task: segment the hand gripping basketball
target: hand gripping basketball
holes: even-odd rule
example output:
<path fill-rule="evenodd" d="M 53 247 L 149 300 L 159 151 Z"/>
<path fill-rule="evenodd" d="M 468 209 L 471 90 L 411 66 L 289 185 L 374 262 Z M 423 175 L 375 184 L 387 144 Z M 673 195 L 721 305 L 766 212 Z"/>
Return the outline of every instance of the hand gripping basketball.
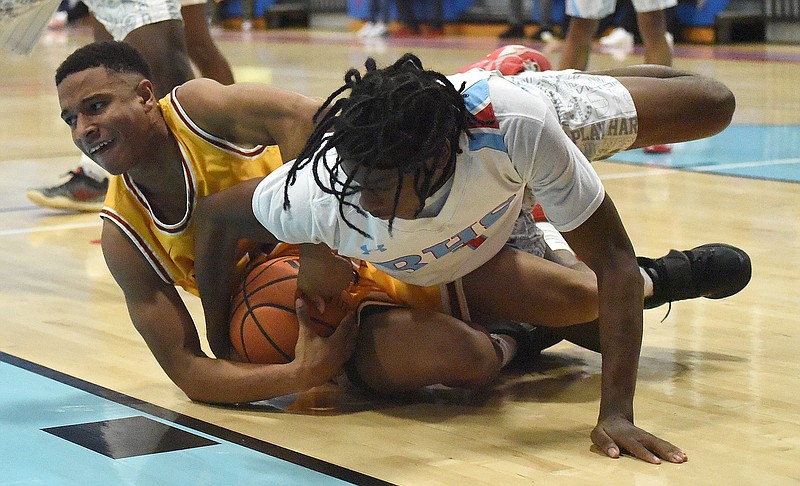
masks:
<path fill-rule="evenodd" d="M 287 256 L 265 261 L 254 267 L 243 280 L 239 289 L 232 299 L 231 308 L 230 334 L 232 345 L 242 359 L 249 362 L 270 364 L 287 363 L 294 359 L 299 327 L 295 307 L 295 300 L 298 296 L 297 279 L 300 259 L 296 256 Z M 335 301 L 327 305 L 324 313 L 320 313 L 311 306 L 308 310 L 312 329 L 320 336 L 330 336 L 341 322 L 349 309 L 349 304 L 343 300 L 339 302 Z"/>

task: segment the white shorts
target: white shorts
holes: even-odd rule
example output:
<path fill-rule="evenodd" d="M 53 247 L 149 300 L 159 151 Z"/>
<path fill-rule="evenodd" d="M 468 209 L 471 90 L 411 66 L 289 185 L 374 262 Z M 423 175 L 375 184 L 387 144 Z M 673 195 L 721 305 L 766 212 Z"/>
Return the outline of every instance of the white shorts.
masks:
<path fill-rule="evenodd" d="M 566 5 L 566 14 L 571 17 L 575 17 L 587 19 L 601 19 L 614 13 L 616 2 L 615 0 L 567 0 Z M 632 2 L 636 12 L 647 12 L 663 10 L 677 5 L 677 0 L 633 0 Z"/>
<path fill-rule="evenodd" d="M 169 20 L 182 20 L 180 12 L 181 4 L 176 0 L 83 0 L 87 5 L 96 18 L 103 24 L 116 41 L 122 41 L 132 31 L 143 26 Z"/>
<path fill-rule="evenodd" d="M 558 117 L 563 129 L 589 161 L 602 160 L 629 148 L 635 140 L 638 132 L 638 119 L 634 103 L 629 91 L 615 77 L 588 74 L 573 70 L 539 72 L 527 71 L 506 78 L 528 91 L 537 90 L 544 92 L 551 102 L 553 112 Z"/>
<path fill-rule="evenodd" d="M 25 55 L 31 52 L 41 36 L 52 15 L 56 10 L 60 2 L 59 0 L 8 0 L 0 2 L 0 45 L 4 50 Z"/>

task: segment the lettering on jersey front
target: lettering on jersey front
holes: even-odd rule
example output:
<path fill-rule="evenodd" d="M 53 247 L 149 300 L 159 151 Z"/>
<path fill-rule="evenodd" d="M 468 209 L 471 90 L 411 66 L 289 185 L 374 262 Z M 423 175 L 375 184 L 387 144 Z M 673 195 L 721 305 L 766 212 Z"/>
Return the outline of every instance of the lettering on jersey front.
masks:
<path fill-rule="evenodd" d="M 432 261 L 440 259 L 462 248 L 467 247 L 476 250 L 487 238 L 483 233 L 501 218 L 507 211 L 510 205 L 517 196 L 513 195 L 476 222 L 447 239 L 422 250 L 420 254 L 408 255 L 383 262 L 372 262 L 377 266 L 385 268 L 389 271 L 399 271 L 414 272 L 422 268 Z"/>

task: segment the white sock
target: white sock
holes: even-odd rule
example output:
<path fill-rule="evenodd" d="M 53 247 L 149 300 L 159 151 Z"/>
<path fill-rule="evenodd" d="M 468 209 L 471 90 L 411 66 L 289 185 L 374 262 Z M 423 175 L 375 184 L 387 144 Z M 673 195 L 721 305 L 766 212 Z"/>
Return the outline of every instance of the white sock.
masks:
<path fill-rule="evenodd" d="M 645 269 L 641 267 L 639 268 L 644 280 L 644 297 L 649 297 L 653 295 L 653 282 L 651 277 Z"/>
<path fill-rule="evenodd" d="M 499 351 L 501 360 L 501 369 L 507 366 L 515 356 L 517 351 L 517 342 L 509 335 L 500 333 L 496 334 L 493 333 L 489 335 L 492 340 L 495 347 Z"/>

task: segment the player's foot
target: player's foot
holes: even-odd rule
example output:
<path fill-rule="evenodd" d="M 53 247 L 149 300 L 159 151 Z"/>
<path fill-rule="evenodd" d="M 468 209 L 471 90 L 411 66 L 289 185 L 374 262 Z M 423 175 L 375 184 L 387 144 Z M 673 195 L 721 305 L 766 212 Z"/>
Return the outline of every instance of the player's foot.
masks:
<path fill-rule="evenodd" d="M 361 38 L 370 37 L 372 32 L 375 27 L 376 24 L 372 22 L 367 22 L 357 31 L 356 35 Z"/>
<path fill-rule="evenodd" d="M 614 29 L 607 35 L 599 39 L 600 46 L 608 47 L 631 47 L 634 43 L 634 35 L 621 27 L 618 27 Z"/>
<path fill-rule="evenodd" d="M 516 368 L 523 367 L 537 358 L 541 353 L 541 351 L 560 342 L 562 339 L 553 336 L 543 328 L 523 323 L 512 321 L 498 321 L 488 325 L 487 329 L 490 334 L 504 334 L 512 337 L 517 342 L 517 350 L 515 356 L 505 368 Z"/>
<path fill-rule="evenodd" d="M 518 74 L 524 71 L 533 71 L 538 72 L 550 70 L 552 66 L 549 60 L 540 52 L 535 49 L 526 46 L 518 45 L 507 45 L 497 49 L 479 61 L 464 68 L 459 72 L 465 72 L 471 69 L 496 70 L 507 76 Z"/>
<path fill-rule="evenodd" d="M 371 38 L 384 37 L 388 36 L 388 27 L 386 23 L 380 21 L 378 22 L 368 22 L 357 32 L 357 36 L 361 38 Z"/>
<path fill-rule="evenodd" d="M 98 181 L 86 175 L 81 167 L 67 173 L 70 178 L 64 183 L 57 186 L 33 189 L 27 190 L 26 195 L 31 201 L 40 206 L 57 209 L 74 211 L 97 212 L 102 208 L 108 186 L 108 178 Z"/>
<path fill-rule="evenodd" d="M 501 33 L 498 37 L 502 39 L 521 38 L 525 38 L 525 31 L 523 25 L 510 25 L 505 31 Z"/>
<path fill-rule="evenodd" d="M 684 251 L 671 250 L 666 256 L 656 259 L 637 257 L 639 265 L 647 271 L 653 281 L 653 295 L 644 299 L 644 308 L 649 309 L 657 307 L 665 303 L 700 297 L 719 299 L 736 294 L 747 285 L 751 277 L 751 262 L 746 252 L 733 246 L 720 243 L 712 243 Z"/>

